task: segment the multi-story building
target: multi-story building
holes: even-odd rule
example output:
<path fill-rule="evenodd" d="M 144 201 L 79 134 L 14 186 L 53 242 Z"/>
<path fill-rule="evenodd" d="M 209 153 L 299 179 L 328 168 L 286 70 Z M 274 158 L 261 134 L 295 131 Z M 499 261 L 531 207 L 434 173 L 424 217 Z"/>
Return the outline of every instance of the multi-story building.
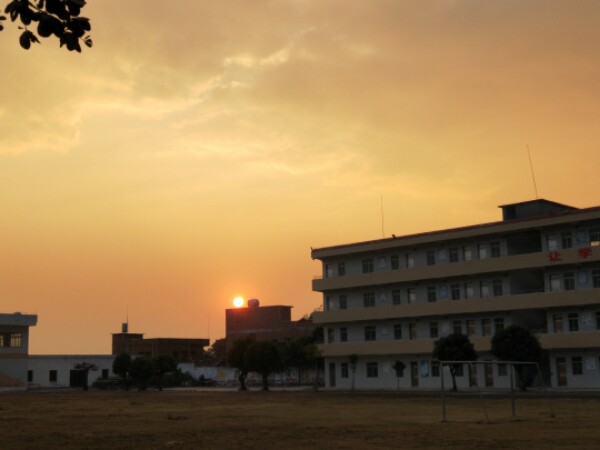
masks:
<path fill-rule="evenodd" d="M 456 332 L 469 335 L 481 360 L 493 360 L 490 350 L 492 334 L 512 324 L 524 326 L 536 333 L 547 356 L 546 363 L 552 387 L 600 388 L 600 207 L 580 209 L 542 199 L 501 206 L 503 217 L 501 221 L 458 228 L 315 249 L 311 257 L 322 261 L 323 276 L 313 281 L 313 289 L 323 293 L 323 311 L 313 315 L 313 322 L 324 327 L 325 342 L 321 347 L 325 359 L 326 381 L 328 387 L 350 388 L 353 376 L 356 387 L 371 388 L 440 388 L 440 365 L 431 356 L 435 339 Z M 459 386 L 509 387 L 508 367 L 502 365 L 481 364 L 471 371 L 466 365 L 456 378 Z M 398 378 L 393 368 L 396 361 L 401 361 L 405 368 Z M 358 355 L 358 360 L 353 374 L 349 355 Z"/>
<path fill-rule="evenodd" d="M 202 360 L 205 356 L 204 348 L 210 344 L 209 339 L 199 338 L 144 338 L 144 333 L 132 333 L 128 332 L 128 323 L 123 323 L 121 333 L 112 333 L 112 355 L 116 356 L 123 353 L 126 353 L 132 356 L 142 355 L 152 358 L 161 355 L 168 355 L 173 357 L 178 363 L 193 362 Z"/>
<path fill-rule="evenodd" d="M 4 313 L 0 313 L 0 390 L 5 389 L 25 389 L 27 385 L 28 361 L 29 335 L 29 327 L 37 325 L 37 316 L 18 313 L 8 314 Z"/>
<path fill-rule="evenodd" d="M 222 361 L 226 359 L 227 350 L 236 339 L 248 336 L 252 336 L 259 340 L 275 340 L 296 339 L 313 334 L 314 326 L 310 317 L 305 317 L 293 322 L 291 315 L 292 306 L 279 305 L 267 306 L 260 306 L 259 299 L 249 299 L 247 307 L 226 309 L 226 337 L 216 341 L 214 345 L 216 359 Z"/>

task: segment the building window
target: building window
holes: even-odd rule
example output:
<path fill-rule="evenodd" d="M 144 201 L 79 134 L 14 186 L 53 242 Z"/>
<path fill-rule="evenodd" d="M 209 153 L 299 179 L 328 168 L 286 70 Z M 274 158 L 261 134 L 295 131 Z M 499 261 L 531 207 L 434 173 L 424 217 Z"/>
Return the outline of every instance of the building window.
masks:
<path fill-rule="evenodd" d="M 501 256 L 501 248 L 500 243 L 499 241 L 495 241 L 490 243 L 490 253 L 492 258 L 499 257 Z"/>
<path fill-rule="evenodd" d="M 435 256 L 435 251 L 431 250 L 429 251 L 427 251 L 426 254 L 427 265 L 435 265 L 436 261 Z"/>
<path fill-rule="evenodd" d="M 450 248 L 449 249 L 449 262 L 453 263 L 459 261 L 459 249 L 456 247 L 452 247 Z"/>
<path fill-rule="evenodd" d="M 492 281 L 492 284 L 493 296 L 502 296 L 503 294 L 503 283 L 501 279 L 496 279 Z"/>
<path fill-rule="evenodd" d="M 491 336 L 491 320 L 486 318 L 481 320 L 482 334 L 482 336 Z"/>
<path fill-rule="evenodd" d="M 366 307 L 374 307 L 375 305 L 375 294 L 371 292 L 369 292 L 363 294 L 363 306 Z"/>
<path fill-rule="evenodd" d="M 396 254 L 391 256 L 391 269 L 394 270 L 398 270 L 400 267 L 400 256 Z"/>
<path fill-rule="evenodd" d="M 435 339 L 437 339 L 439 334 L 438 331 L 438 322 L 430 322 L 430 338 Z"/>
<path fill-rule="evenodd" d="M 333 328 L 328 328 L 328 343 L 334 343 L 335 341 L 335 329 Z"/>
<path fill-rule="evenodd" d="M 478 247 L 478 257 L 480 260 L 489 258 L 488 257 L 488 249 L 486 245 L 482 244 L 481 243 Z"/>
<path fill-rule="evenodd" d="M 462 321 L 460 320 L 454 320 L 453 323 L 453 333 L 456 334 L 462 334 Z"/>
<path fill-rule="evenodd" d="M 562 232 L 561 235 L 561 245 L 562 249 L 567 249 L 572 248 L 573 245 L 572 240 L 572 233 L 570 232 Z"/>
<path fill-rule="evenodd" d="M 327 310 L 327 311 L 332 309 L 332 303 L 330 297 L 331 296 L 326 296 L 325 299 L 325 310 Z"/>
<path fill-rule="evenodd" d="M 427 289 L 427 298 L 428 302 L 436 302 L 437 300 L 437 290 L 435 286 L 429 286 Z"/>
<path fill-rule="evenodd" d="M 345 264 L 344 262 L 340 262 L 339 264 L 338 262 L 338 276 L 345 276 L 346 274 L 346 269 Z"/>
<path fill-rule="evenodd" d="M 465 298 L 468 299 L 473 298 L 474 296 L 474 288 L 472 283 L 468 282 L 466 283 L 465 284 Z"/>
<path fill-rule="evenodd" d="M 370 273 L 374 271 L 374 268 L 373 259 L 365 259 L 363 260 L 362 261 L 362 273 Z"/>
<path fill-rule="evenodd" d="M 57 382 L 57 370 L 50 370 L 49 373 L 49 382 Z"/>
<path fill-rule="evenodd" d="M 401 291 L 398 289 L 394 289 L 396 290 L 392 290 L 392 301 L 394 305 L 398 305 L 401 304 Z"/>
<path fill-rule="evenodd" d="M 572 357 L 571 360 L 572 370 L 572 374 L 575 375 L 582 375 L 583 373 L 583 366 L 582 357 Z"/>
<path fill-rule="evenodd" d="M 342 309 L 347 309 L 347 297 L 344 295 L 340 295 L 339 298 L 339 308 Z"/>
<path fill-rule="evenodd" d="M 349 367 L 348 363 L 342 363 L 340 364 L 341 368 L 341 375 L 340 373 L 341 378 L 348 378 L 349 376 Z"/>
<path fill-rule="evenodd" d="M 431 376 L 434 377 L 439 377 L 440 375 L 440 365 L 439 361 L 432 361 L 431 364 Z"/>
<path fill-rule="evenodd" d="M 550 282 L 550 290 L 553 292 L 559 291 L 561 286 L 560 279 L 559 275 L 555 274 L 551 274 L 549 278 Z"/>
<path fill-rule="evenodd" d="M 466 320 L 467 336 L 473 336 L 476 334 L 475 325 L 475 320 L 473 319 L 468 319 Z"/>
<path fill-rule="evenodd" d="M 458 284 L 451 284 L 450 288 L 451 294 L 451 299 L 454 300 L 459 300 L 460 298 L 460 284 L 456 283 Z"/>
<path fill-rule="evenodd" d="M 368 326 L 364 327 L 364 333 L 365 341 L 375 341 L 376 339 L 376 333 L 375 326 Z"/>
<path fill-rule="evenodd" d="M 554 331 L 555 333 L 559 333 L 564 331 L 563 318 L 562 314 L 554 314 L 553 317 L 553 325 Z"/>
<path fill-rule="evenodd" d="M 506 364 L 498 364 L 498 376 L 507 376 L 508 373 Z"/>
<path fill-rule="evenodd" d="M 600 288 L 600 270 L 593 270 L 592 273 L 592 279 L 593 287 L 596 288 Z"/>
<path fill-rule="evenodd" d="M 10 336 L 10 347 L 16 348 L 20 348 L 22 344 L 22 333 L 18 332 L 16 333 L 11 333 Z"/>
<path fill-rule="evenodd" d="M 563 286 L 564 290 L 574 290 L 575 288 L 575 284 L 574 273 L 572 272 L 565 272 L 563 275 Z"/>
<path fill-rule="evenodd" d="M 569 331 L 574 332 L 579 331 L 579 314 L 577 313 L 572 313 L 568 314 L 568 319 Z"/>
<path fill-rule="evenodd" d="M 386 258 L 384 257 L 380 257 L 378 267 L 382 269 L 385 269 L 386 267 Z"/>
<path fill-rule="evenodd" d="M 470 261 L 473 259 L 472 248 L 470 247 L 463 247 L 463 260 L 466 261 Z"/>
<path fill-rule="evenodd" d="M 415 264 L 415 262 L 414 255 L 410 254 L 407 254 L 406 257 L 406 264 L 407 268 L 414 268 Z"/>
<path fill-rule="evenodd" d="M 409 339 L 412 340 L 416 339 L 417 337 L 417 330 L 416 323 L 409 323 Z"/>
<path fill-rule="evenodd" d="M 27 375 L 27 381 L 28 383 L 32 383 L 34 380 L 33 370 L 28 370 Z"/>
<path fill-rule="evenodd" d="M 347 342 L 348 338 L 348 331 L 346 327 L 341 327 L 340 330 L 340 341 L 343 342 Z"/>
<path fill-rule="evenodd" d="M 549 234 L 547 237 L 547 242 L 548 250 L 550 251 L 554 251 L 559 249 L 559 242 L 558 235 L 556 234 Z"/>
<path fill-rule="evenodd" d="M 328 278 L 332 276 L 332 269 L 329 264 L 325 264 L 325 278 Z"/>
<path fill-rule="evenodd" d="M 416 303 L 416 293 L 414 288 L 409 288 L 407 291 L 408 304 L 409 303 Z"/>
<path fill-rule="evenodd" d="M 504 318 L 496 318 L 495 317 L 494 322 L 495 333 L 497 333 L 502 330 L 504 330 Z"/>
<path fill-rule="evenodd" d="M 599 246 L 600 244 L 600 228 L 594 228 L 589 230 L 589 237 L 590 245 L 593 246 Z"/>
<path fill-rule="evenodd" d="M 400 324 L 395 324 L 394 327 L 394 339 L 397 340 L 401 340 L 402 338 L 402 325 Z"/>
<path fill-rule="evenodd" d="M 102 369 L 101 374 L 101 378 L 106 379 L 109 377 L 109 369 Z"/>
<path fill-rule="evenodd" d="M 480 282 L 480 293 L 481 297 L 486 297 L 490 296 L 490 289 L 489 282 L 485 281 L 481 281 L 483 282 Z"/>
<path fill-rule="evenodd" d="M 367 378 L 377 378 L 378 376 L 378 363 L 376 362 L 367 362 L 366 366 L 367 372 Z"/>

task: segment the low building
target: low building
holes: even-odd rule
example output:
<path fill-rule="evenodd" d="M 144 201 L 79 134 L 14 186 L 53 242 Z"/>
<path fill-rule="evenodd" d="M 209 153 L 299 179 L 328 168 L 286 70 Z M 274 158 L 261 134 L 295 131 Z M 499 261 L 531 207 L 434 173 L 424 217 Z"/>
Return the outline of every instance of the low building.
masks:
<path fill-rule="evenodd" d="M 0 314 L 0 389 L 26 389 L 27 385 L 28 355 L 29 341 L 29 327 L 37 325 L 37 316 L 18 313 L 8 314 Z"/>
<path fill-rule="evenodd" d="M 112 355 L 117 355 L 126 353 L 132 356 L 141 355 L 152 358 L 161 355 L 167 355 L 171 356 L 179 363 L 201 361 L 204 357 L 204 347 L 207 347 L 210 343 L 209 339 L 197 338 L 144 338 L 144 333 L 132 333 L 128 332 L 128 324 L 124 322 L 121 333 L 112 333 Z"/>
<path fill-rule="evenodd" d="M 106 378 L 114 376 L 112 369 L 114 358 L 112 355 L 31 355 L 28 359 L 27 382 L 29 388 L 54 388 L 83 387 L 85 380 L 85 374 L 83 370 L 78 370 L 76 366 L 83 363 L 93 365 L 96 369 L 88 371 L 88 384 L 91 386 L 94 382 L 100 378 Z"/>
<path fill-rule="evenodd" d="M 501 206 L 503 220 L 464 227 L 314 249 L 311 257 L 322 261 L 322 277 L 313 281 L 313 290 L 323 293 L 323 311 L 313 315 L 314 322 L 324 327 L 325 342 L 321 347 L 325 362 L 327 386 L 349 388 L 353 379 L 357 388 L 439 388 L 442 369 L 431 353 L 436 339 L 455 333 L 468 335 L 482 361 L 495 359 L 490 351 L 492 334 L 510 325 L 520 325 L 536 333 L 546 354 L 545 368 L 552 387 L 585 388 L 600 388 L 600 207 L 580 208 L 540 199 Z M 459 371 L 458 386 L 508 387 L 509 383 L 507 366 L 484 363 L 471 370 L 466 366 Z M 397 377 L 393 368 L 397 360 L 407 369 Z M 351 354 L 358 357 L 356 372 L 352 373 Z"/>

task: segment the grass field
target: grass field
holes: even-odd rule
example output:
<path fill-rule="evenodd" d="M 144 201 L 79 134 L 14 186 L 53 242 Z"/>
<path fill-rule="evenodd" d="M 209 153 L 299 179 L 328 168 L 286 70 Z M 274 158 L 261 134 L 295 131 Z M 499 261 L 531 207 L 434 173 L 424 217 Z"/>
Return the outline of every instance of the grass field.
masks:
<path fill-rule="evenodd" d="M 600 398 L 583 395 L 571 398 L 552 398 L 552 407 L 557 417 L 552 419 L 547 399 L 535 397 L 518 398 L 517 403 L 517 419 L 512 419 L 509 398 L 486 398 L 485 402 L 492 424 L 486 423 L 481 401 L 469 396 L 451 397 L 448 403 L 448 422 L 442 424 L 439 398 L 431 395 L 412 396 L 394 393 L 345 393 L 301 391 L 252 392 L 196 391 L 134 392 L 59 391 L 0 394 L 0 450 L 35 449 L 192 449 L 201 448 L 236 449 L 386 448 L 461 449 L 600 449 Z"/>

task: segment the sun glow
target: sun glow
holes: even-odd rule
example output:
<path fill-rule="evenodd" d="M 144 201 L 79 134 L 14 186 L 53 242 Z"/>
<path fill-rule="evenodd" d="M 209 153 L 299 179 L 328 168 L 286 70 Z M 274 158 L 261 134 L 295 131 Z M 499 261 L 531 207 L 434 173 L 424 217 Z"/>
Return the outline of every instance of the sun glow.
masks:
<path fill-rule="evenodd" d="M 236 296 L 233 300 L 233 305 L 237 308 L 239 308 L 243 306 L 244 304 L 244 298 L 240 296 Z"/>

